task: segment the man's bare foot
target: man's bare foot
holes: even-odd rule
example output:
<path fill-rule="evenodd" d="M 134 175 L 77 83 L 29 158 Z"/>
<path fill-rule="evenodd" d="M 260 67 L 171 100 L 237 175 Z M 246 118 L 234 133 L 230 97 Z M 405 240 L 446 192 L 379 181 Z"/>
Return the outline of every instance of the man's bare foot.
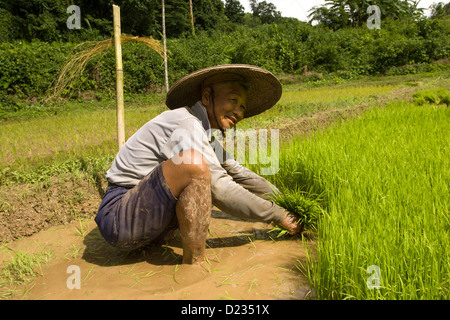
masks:
<path fill-rule="evenodd" d="M 199 264 L 203 262 L 204 260 L 205 243 L 200 243 L 202 244 L 194 245 L 187 245 L 183 244 L 183 259 L 182 263 L 185 264 Z"/>

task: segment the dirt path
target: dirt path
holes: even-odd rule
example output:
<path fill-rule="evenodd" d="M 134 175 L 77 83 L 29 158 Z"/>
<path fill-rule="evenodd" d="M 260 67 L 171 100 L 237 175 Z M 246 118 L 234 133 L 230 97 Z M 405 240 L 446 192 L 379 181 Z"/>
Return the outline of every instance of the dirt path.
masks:
<path fill-rule="evenodd" d="M 223 299 L 303 299 L 309 291 L 308 283 L 296 266 L 306 261 L 306 247 L 313 248 L 314 240 L 297 236 L 278 240 L 273 233 L 266 233 L 272 226 L 262 223 L 255 223 L 239 220 L 213 209 L 206 252 L 207 260 L 203 266 L 181 265 L 181 242 L 178 235 L 162 245 L 156 245 L 128 254 L 118 251 L 107 244 L 102 238 L 93 220 L 86 220 L 52 228 L 11 243 L 9 247 L 19 252 L 34 253 L 51 252 L 52 257 L 49 262 L 41 265 L 41 275 L 30 282 L 2 288 L 14 289 L 13 299 L 187 299 L 191 300 L 202 299 L 210 300 Z M 80 289 L 68 288 L 76 283 L 76 272 L 67 272 L 70 265 L 80 270 Z M 0 261 L 11 260 L 11 251 L 3 249 L 0 253 Z"/>

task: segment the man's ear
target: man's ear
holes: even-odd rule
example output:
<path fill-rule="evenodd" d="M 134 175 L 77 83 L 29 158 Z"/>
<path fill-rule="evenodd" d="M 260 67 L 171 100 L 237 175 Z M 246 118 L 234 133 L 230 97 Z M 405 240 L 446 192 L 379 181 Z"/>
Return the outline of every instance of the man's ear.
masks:
<path fill-rule="evenodd" d="M 202 104 L 206 107 L 209 107 L 212 103 L 211 98 L 212 100 L 211 89 L 212 88 L 208 87 L 203 89 L 202 88 L 201 99 Z"/>

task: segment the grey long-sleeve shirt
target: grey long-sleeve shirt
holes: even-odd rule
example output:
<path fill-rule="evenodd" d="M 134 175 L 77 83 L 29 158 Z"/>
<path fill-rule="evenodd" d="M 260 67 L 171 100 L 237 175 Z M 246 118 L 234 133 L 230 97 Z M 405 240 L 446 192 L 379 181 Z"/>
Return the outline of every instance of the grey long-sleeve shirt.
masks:
<path fill-rule="evenodd" d="M 273 194 L 277 189 L 262 177 L 241 165 L 224 151 L 221 145 L 216 139 L 212 138 L 210 125 L 205 107 L 198 101 L 194 106 L 165 111 L 142 126 L 125 144 L 118 153 L 111 167 L 107 172 L 106 177 L 109 182 L 117 185 L 129 187 L 135 186 L 159 164 L 171 158 L 182 151 L 193 149 L 202 153 L 210 168 L 211 176 L 211 183 L 212 203 L 222 211 L 242 219 L 248 220 L 280 223 L 283 219 L 286 210 L 269 200 L 267 194 Z"/>

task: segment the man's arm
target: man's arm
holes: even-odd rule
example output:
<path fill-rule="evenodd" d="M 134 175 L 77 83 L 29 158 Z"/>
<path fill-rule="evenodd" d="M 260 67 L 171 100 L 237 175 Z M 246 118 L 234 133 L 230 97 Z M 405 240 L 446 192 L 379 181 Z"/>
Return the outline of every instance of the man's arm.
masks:
<path fill-rule="evenodd" d="M 226 171 L 233 179 L 237 183 L 254 194 L 266 200 L 269 200 L 279 193 L 279 190 L 272 184 L 264 178 L 247 168 L 241 165 L 235 160 L 229 159 L 223 163 L 222 166 Z"/>
<path fill-rule="evenodd" d="M 264 178 L 247 168 L 241 165 L 227 154 L 225 157 L 226 160 L 222 163 L 222 166 L 233 179 L 237 183 L 249 191 L 263 199 L 267 200 L 271 200 L 275 195 L 281 192 L 272 184 Z M 292 214 L 286 211 L 285 210 L 283 220 L 278 224 L 288 230 L 291 235 L 302 231 L 302 226 L 297 223 L 297 218 Z"/>

